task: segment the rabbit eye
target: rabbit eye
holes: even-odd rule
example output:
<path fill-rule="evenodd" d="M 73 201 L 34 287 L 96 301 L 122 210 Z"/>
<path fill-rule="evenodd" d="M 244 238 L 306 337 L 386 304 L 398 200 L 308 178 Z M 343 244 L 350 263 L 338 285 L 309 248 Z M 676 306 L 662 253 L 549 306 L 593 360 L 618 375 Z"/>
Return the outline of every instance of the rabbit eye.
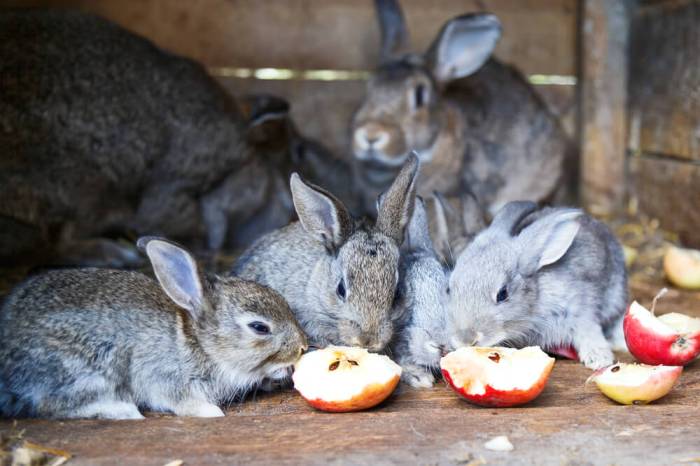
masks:
<path fill-rule="evenodd" d="M 414 106 L 417 110 L 417 108 L 421 108 L 425 103 L 425 97 L 426 92 L 425 91 L 425 87 L 422 83 L 415 87 L 414 94 Z"/>
<path fill-rule="evenodd" d="M 496 303 L 500 303 L 508 299 L 508 292 L 505 285 L 498 292 L 496 298 Z"/>
<path fill-rule="evenodd" d="M 248 324 L 249 329 L 250 328 L 256 333 L 260 335 L 266 335 L 270 333 L 270 327 L 266 324 L 262 322 L 256 321 Z"/>
<path fill-rule="evenodd" d="M 337 287 L 336 292 L 339 298 L 344 301 L 346 298 L 346 290 L 345 286 L 344 281 L 345 280 L 341 279 Z"/>

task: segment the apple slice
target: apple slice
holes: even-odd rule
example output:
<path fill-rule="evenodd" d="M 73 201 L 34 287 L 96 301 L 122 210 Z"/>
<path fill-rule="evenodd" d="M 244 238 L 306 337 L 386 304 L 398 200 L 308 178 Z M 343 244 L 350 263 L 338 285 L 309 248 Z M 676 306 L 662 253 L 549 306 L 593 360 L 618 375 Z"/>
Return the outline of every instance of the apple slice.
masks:
<path fill-rule="evenodd" d="M 700 290 L 700 251 L 672 246 L 667 249 L 664 256 L 663 265 L 666 276 L 669 281 L 676 286 L 691 290 Z"/>
<path fill-rule="evenodd" d="M 445 379 L 456 392 L 469 401 L 478 405 L 492 407 L 506 407 L 524 404 L 536 398 L 544 388 L 555 361 L 537 346 L 520 349 L 497 347 L 462 347 L 441 358 L 440 365 Z"/>
<path fill-rule="evenodd" d="M 661 365 L 653 366 L 642 364 L 632 364 L 619 363 L 597 370 L 587 381 L 593 381 L 606 396 L 619 403 L 629 405 L 647 404 L 664 396 L 671 390 L 683 370 L 683 366 L 667 366 Z"/>
<path fill-rule="evenodd" d="M 700 353 L 700 319 L 691 317 L 678 313 L 670 313 L 655 317 L 654 312 L 656 302 L 667 290 L 663 288 L 654 299 L 651 312 L 635 301 L 629 307 L 624 317 L 623 326 L 625 340 L 630 352 L 642 363 L 654 365 L 682 366 L 694 360 Z"/>
<path fill-rule="evenodd" d="M 310 405 L 320 410 L 332 412 L 346 412 L 367 409 L 381 403 L 393 392 L 399 381 L 402 372 L 401 367 L 386 356 L 372 353 L 363 348 L 355 347 L 331 346 L 303 355 L 297 363 L 292 377 L 295 388 Z"/>

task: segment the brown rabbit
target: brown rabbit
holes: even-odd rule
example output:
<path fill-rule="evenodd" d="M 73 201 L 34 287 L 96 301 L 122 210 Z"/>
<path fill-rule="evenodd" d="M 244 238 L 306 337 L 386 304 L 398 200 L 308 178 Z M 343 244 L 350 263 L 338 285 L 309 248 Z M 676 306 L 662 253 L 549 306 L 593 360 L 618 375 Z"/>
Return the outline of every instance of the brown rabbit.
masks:
<path fill-rule="evenodd" d="M 489 58 L 501 34 L 501 24 L 494 15 L 485 13 L 461 15 L 445 23 L 432 45 L 425 54 L 402 53 L 407 41 L 407 32 L 402 12 L 396 0 L 375 0 L 382 38 L 381 64 L 368 82 L 366 99 L 354 116 L 352 124 L 352 148 L 357 162 L 357 178 L 367 196 L 365 204 L 367 210 L 376 194 L 386 188 L 413 149 L 418 152 L 423 168 L 418 193 L 425 196 L 435 190 L 451 197 L 468 188 L 491 213 L 509 201 L 523 199 L 538 201 L 547 200 L 562 186 L 570 146 L 562 127 L 521 74 L 511 67 Z"/>

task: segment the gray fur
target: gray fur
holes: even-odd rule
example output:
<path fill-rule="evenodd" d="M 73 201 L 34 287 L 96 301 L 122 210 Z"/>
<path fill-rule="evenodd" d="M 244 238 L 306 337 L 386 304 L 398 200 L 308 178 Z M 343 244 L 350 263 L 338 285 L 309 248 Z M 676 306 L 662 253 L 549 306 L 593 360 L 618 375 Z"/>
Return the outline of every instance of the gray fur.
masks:
<path fill-rule="evenodd" d="M 33 254 L 36 262 L 53 262 L 120 266 L 137 264 L 140 256 L 106 239 L 105 235 L 156 234 L 179 240 L 189 246 L 216 250 L 225 245 L 245 247 L 261 234 L 287 224 L 294 214 L 286 179 L 295 169 L 305 172 L 306 161 L 295 167 L 290 152 L 311 152 L 310 160 L 325 159 L 320 144 L 307 144 L 290 121 L 286 102 L 270 96 L 253 96 L 235 100 L 200 64 L 157 48 L 153 43 L 101 18 L 74 10 L 4 10 L 0 15 L 0 75 L 4 76 L 0 96 L 0 200 L 0 230 L 0 261 L 25 261 Z"/>
<path fill-rule="evenodd" d="M 435 380 L 433 373 L 438 367 L 440 358 L 448 344 L 448 340 L 445 304 L 447 295 L 448 272 L 439 261 L 433 248 L 428 227 L 426 211 L 422 201 L 417 199 L 413 215 L 409 225 L 407 237 L 403 246 L 400 264 L 400 279 L 397 303 L 397 314 L 403 316 L 391 349 L 403 369 L 402 380 L 415 387 L 431 387 Z"/>
<path fill-rule="evenodd" d="M 613 355 L 605 334 L 613 333 L 624 312 L 627 298 L 626 273 L 622 248 L 614 236 L 604 224 L 576 209 L 548 208 L 536 211 L 533 203 L 515 202 L 506 205 L 496 216 L 490 227 L 478 235 L 458 258 L 450 280 L 450 294 L 448 306 L 451 333 L 450 344 L 452 348 L 467 345 L 491 346 L 503 344 L 515 346 L 540 345 L 545 349 L 573 345 L 583 364 L 590 368 L 600 368 L 613 362 Z M 508 296 L 505 301 L 496 304 L 496 295 L 505 284 Z"/>
<path fill-rule="evenodd" d="M 366 347 L 374 351 L 381 351 L 392 338 L 395 318 L 392 308 L 398 277 L 399 247 L 403 240 L 403 227 L 411 215 L 415 196 L 415 180 L 418 174 L 418 159 L 411 156 L 384 197 L 376 224 L 355 220 L 347 211 L 344 205 L 328 192 L 306 183 L 298 176 L 293 177 L 291 183 L 297 213 L 302 220 L 263 237 L 244 253 L 234 266 L 234 273 L 244 278 L 251 279 L 272 287 L 286 298 L 313 345 L 341 344 Z M 345 292 L 345 299 L 338 293 L 341 282 Z"/>
<path fill-rule="evenodd" d="M 370 209 L 373 198 L 386 187 L 405 158 L 414 150 L 419 153 L 423 170 L 417 193 L 427 198 L 434 190 L 454 198 L 466 191 L 472 191 L 490 214 L 509 201 L 524 199 L 543 201 L 565 194 L 573 178 L 572 146 L 557 118 L 551 113 L 533 88 L 518 71 L 489 57 L 501 33 L 500 23 L 494 15 L 486 13 L 467 14 L 450 19 L 437 35 L 431 47 L 424 54 L 385 53 L 401 40 L 391 40 L 408 36 L 398 1 L 376 1 L 376 7 L 382 34 L 382 61 L 368 82 L 365 100 L 355 114 L 352 123 L 352 147 L 357 163 L 354 167 L 366 209 Z"/>
<path fill-rule="evenodd" d="M 283 297 L 268 288 L 242 279 L 202 275 L 187 252 L 164 240 L 150 238 L 141 242 L 150 256 L 161 284 L 138 272 L 101 269 L 56 270 L 29 278 L 9 295 L 0 311 L 0 415 L 9 417 L 26 416 L 56 418 L 142 418 L 139 407 L 189 416 L 223 416 L 217 404 L 230 401 L 264 379 L 282 379 L 306 346 L 305 338 Z M 270 334 L 261 336 L 248 326 L 256 320 L 270 326 Z M 169 298 L 168 294 L 176 297 L 185 310 Z"/>

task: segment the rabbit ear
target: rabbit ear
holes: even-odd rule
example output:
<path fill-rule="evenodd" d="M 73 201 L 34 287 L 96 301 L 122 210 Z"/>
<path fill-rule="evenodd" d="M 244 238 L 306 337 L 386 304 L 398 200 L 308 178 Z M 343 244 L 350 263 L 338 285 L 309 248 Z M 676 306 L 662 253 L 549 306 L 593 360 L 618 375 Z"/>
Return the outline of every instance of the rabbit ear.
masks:
<path fill-rule="evenodd" d="M 161 286 L 166 293 L 176 304 L 189 312 L 193 319 L 198 319 L 201 314 L 204 303 L 203 289 L 195 260 L 189 253 L 177 245 L 165 239 L 150 237 L 140 238 L 137 244 L 139 248 L 145 251 L 151 262 L 156 276 Z"/>
<path fill-rule="evenodd" d="M 466 192 L 461 195 L 461 223 L 463 230 L 467 236 L 473 236 L 486 228 L 485 212 L 475 196 L 472 192 Z"/>
<path fill-rule="evenodd" d="M 581 226 L 578 219 L 583 213 L 577 209 L 568 209 L 562 212 L 553 214 L 536 221 L 527 227 L 519 234 L 518 239 L 521 243 L 523 252 L 519 262 L 519 268 L 526 274 L 531 274 L 548 265 L 555 263 L 564 256 L 571 246 Z"/>
<path fill-rule="evenodd" d="M 497 212 L 489 228 L 500 233 L 505 233 L 510 236 L 513 236 L 515 230 L 520 222 L 528 215 L 536 210 L 537 206 L 534 202 L 526 201 L 514 201 L 508 203 Z"/>
<path fill-rule="evenodd" d="M 264 94 L 255 94 L 241 97 L 239 100 L 241 110 L 247 122 L 247 139 L 254 144 L 285 140 L 286 136 L 289 132 L 289 103 L 285 100 L 275 96 Z"/>
<path fill-rule="evenodd" d="M 405 50 L 408 44 L 408 34 L 403 13 L 397 0 L 375 0 L 375 6 L 381 34 L 381 45 L 380 58 L 382 62 L 386 62 L 396 57 L 401 51 Z"/>
<path fill-rule="evenodd" d="M 434 192 L 432 197 L 435 216 L 434 222 L 435 228 L 435 249 L 444 257 L 448 258 L 452 257 L 450 243 L 450 219 L 454 214 L 452 207 L 446 199 L 439 192 Z"/>
<path fill-rule="evenodd" d="M 417 195 L 415 202 L 414 209 L 408 227 L 407 241 L 408 247 L 412 250 L 418 250 L 433 251 L 433 244 L 431 240 L 426 210 L 423 200 Z"/>
<path fill-rule="evenodd" d="M 316 186 L 307 183 L 296 173 L 292 173 L 290 183 L 294 205 L 300 221 L 305 231 L 323 244 L 328 250 L 334 250 L 341 246 L 352 233 L 352 218 L 342 202 L 328 192 Z"/>
<path fill-rule="evenodd" d="M 404 232 L 406 227 L 409 222 L 413 212 L 415 202 L 416 182 L 419 170 L 419 161 L 414 151 L 407 159 L 396 178 L 390 187 L 380 199 L 376 224 L 379 231 L 393 239 L 399 245 L 403 244 Z"/>
<path fill-rule="evenodd" d="M 428 62 L 431 63 L 435 78 L 442 83 L 470 75 L 478 70 L 491 55 L 501 34 L 501 24 L 496 16 L 488 13 L 465 14 L 455 18 L 445 24 L 427 54 Z"/>

